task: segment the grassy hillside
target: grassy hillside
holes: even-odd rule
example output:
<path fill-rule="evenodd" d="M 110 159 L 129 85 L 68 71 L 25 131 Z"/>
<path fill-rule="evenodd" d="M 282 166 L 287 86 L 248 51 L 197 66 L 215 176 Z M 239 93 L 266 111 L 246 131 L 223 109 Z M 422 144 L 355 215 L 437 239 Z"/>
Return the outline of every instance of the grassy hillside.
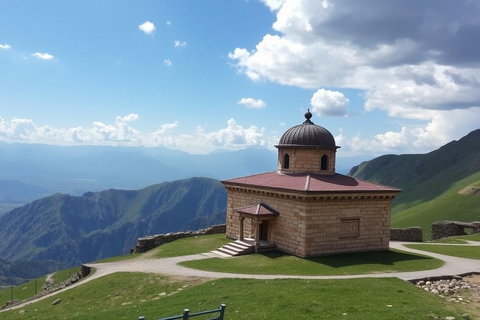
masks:
<path fill-rule="evenodd" d="M 64 264 L 54 261 L 44 261 L 40 262 L 32 261 L 19 261 L 13 262 L 2 259 L 0 259 L 0 287 L 5 286 L 17 285 L 25 282 L 28 280 L 40 277 L 44 275 L 60 269 L 65 268 Z"/>
<path fill-rule="evenodd" d="M 56 260 L 72 266 L 91 261 L 128 252 L 135 244 L 137 238 L 142 236 L 183 230 L 192 226 L 202 228 L 214 223 L 223 223 L 225 218 L 226 196 L 225 190 L 219 181 L 205 178 L 193 178 L 155 185 L 136 191 L 116 190 L 112 189 L 96 193 L 90 192 L 78 197 L 62 194 L 58 194 L 35 201 L 27 205 L 15 209 L 0 217 L 0 256 L 9 260 Z"/>
<path fill-rule="evenodd" d="M 449 220 L 470 221 L 479 219 L 480 196 L 473 194 L 458 194 L 461 190 L 480 181 L 480 129 L 472 132 L 458 141 L 452 141 L 439 149 L 423 155 L 386 155 L 361 164 L 350 171 L 349 175 L 359 178 L 400 188 L 403 190 L 393 202 L 392 213 L 392 227 L 422 226 L 425 237 L 429 238 L 431 223 L 441 220 Z"/>
<path fill-rule="evenodd" d="M 462 221 L 476 221 L 480 220 L 480 195 L 471 190 L 475 190 L 480 187 L 480 171 L 469 177 L 454 183 L 451 187 L 438 197 L 405 209 L 406 205 L 399 205 L 395 207 L 392 216 L 392 226 L 396 227 L 421 226 L 423 230 L 424 239 L 430 239 L 431 228 L 431 224 L 437 221 L 447 220 Z"/>
<path fill-rule="evenodd" d="M 335 280 L 296 280 L 292 279 L 272 280 L 237 279 L 207 279 L 187 277 L 172 277 L 147 273 L 115 273 L 86 283 L 59 294 L 23 307 L 0 314 L 1 319 L 136 319 L 140 316 L 145 316 L 147 320 L 151 320 L 180 314 L 186 307 L 195 312 L 218 308 L 221 303 L 227 304 L 226 319 L 433 319 L 443 319 L 448 316 L 458 317 L 465 312 L 462 305 L 451 302 L 427 292 L 402 280 L 392 278 Z M 154 256 L 163 257 L 210 250 L 227 240 L 222 235 L 212 235 L 203 237 L 178 240 L 153 249 Z M 367 254 L 343 255 L 326 257 L 328 261 L 317 261 L 317 274 L 322 274 L 323 264 L 327 267 L 341 265 L 345 263 L 363 268 L 366 273 L 392 268 L 392 259 L 381 259 L 382 253 L 376 253 L 378 258 L 367 263 L 359 256 Z M 415 270 L 425 262 L 434 259 L 400 252 L 391 252 L 410 266 L 408 270 Z M 287 274 L 297 274 L 298 267 L 304 259 L 297 258 L 293 261 L 278 262 L 276 258 L 266 258 L 261 269 L 265 271 L 280 265 L 295 266 Z M 238 258 L 222 260 L 222 263 L 235 262 Z M 56 305 L 51 303 L 58 299 L 62 301 Z M 0 297 L 4 294 L 8 296 L 8 292 L 0 292 Z"/>

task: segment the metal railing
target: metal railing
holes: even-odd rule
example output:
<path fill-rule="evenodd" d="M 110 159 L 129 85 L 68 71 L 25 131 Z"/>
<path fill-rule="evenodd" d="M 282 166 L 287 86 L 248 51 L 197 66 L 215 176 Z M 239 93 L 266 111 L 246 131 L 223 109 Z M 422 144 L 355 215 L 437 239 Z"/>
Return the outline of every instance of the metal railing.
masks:
<path fill-rule="evenodd" d="M 208 319 L 209 320 L 224 320 L 224 315 L 226 306 L 225 304 L 221 304 L 220 308 L 217 309 L 204 311 L 190 314 L 190 313 L 189 309 L 184 309 L 183 315 L 179 315 L 165 318 L 157 319 L 160 320 L 178 320 L 176 319 L 188 320 L 192 317 L 209 314 L 218 313 L 220 314 L 216 317 Z M 146 320 L 144 316 L 140 316 L 138 320 Z"/>

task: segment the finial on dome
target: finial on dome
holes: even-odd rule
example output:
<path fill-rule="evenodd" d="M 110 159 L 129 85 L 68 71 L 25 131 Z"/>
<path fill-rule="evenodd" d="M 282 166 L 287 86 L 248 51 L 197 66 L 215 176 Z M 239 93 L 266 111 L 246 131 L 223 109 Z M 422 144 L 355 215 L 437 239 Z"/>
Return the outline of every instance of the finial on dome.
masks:
<path fill-rule="evenodd" d="M 310 121 L 310 120 L 312 116 L 312 113 L 308 110 L 310 109 L 308 109 L 304 116 L 305 116 L 306 120 L 304 123 L 312 124 L 314 123 Z"/>

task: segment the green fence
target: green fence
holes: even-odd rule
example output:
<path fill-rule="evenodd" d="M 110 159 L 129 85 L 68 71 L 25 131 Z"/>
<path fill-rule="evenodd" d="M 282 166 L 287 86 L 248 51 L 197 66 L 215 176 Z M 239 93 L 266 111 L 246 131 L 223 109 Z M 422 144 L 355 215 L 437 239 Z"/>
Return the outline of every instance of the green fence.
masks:
<path fill-rule="evenodd" d="M 191 315 L 189 309 L 184 309 L 184 311 L 182 315 L 172 316 L 172 317 L 157 319 L 160 320 L 175 320 L 177 319 L 188 320 L 192 317 L 203 315 L 210 314 L 218 313 L 218 316 L 207 320 L 224 320 L 224 315 L 226 306 L 225 304 L 221 304 L 220 308 L 212 310 L 202 311 L 204 312 L 192 313 Z M 144 316 L 140 316 L 138 320 L 146 320 Z"/>

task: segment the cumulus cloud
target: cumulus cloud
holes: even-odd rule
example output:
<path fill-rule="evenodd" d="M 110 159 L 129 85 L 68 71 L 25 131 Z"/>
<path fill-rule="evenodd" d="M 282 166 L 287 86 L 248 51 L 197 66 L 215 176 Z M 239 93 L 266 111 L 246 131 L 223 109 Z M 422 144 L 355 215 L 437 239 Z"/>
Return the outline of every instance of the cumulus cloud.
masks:
<path fill-rule="evenodd" d="M 85 145 L 106 145 L 115 146 L 119 145 L 130 146 L 145 146 L 149 147 L 164 146 L 195 153 L 204 153 L 219 149 L 240 149 L 248 147 L 266 147 L 269 142 L 265 135 L 265 128 L 259 128 L 253 125 L 246 127 L 236 123 L 235 119 L 230 119 L 225 127 L 218 130 L 208 132 L 200 126 L 190 133 L 176 134 L 175 130 L 181 125 L 178 121 L 162 124 L 156 131 L 143 133 L 133 127 L 132 123 L 139 119 L 139 114 L 131 114 L 124 116 L 117 116 L 114 125 L 97 121 L 92 123 L 92 127 L 55 128 L 48 126 L 37 126 L 32 119 L 24 119 L 14 118 L 9 122 L 0 117 L 0 140 L 33 143 L 40 143 L 66 145 L 80 144 Z"/>
<path fill-rule="evenodd" d="M 54 58 L 54 56 L 48 53 L 41 53 L 37 52 L 33 54 L 30 55 L 36 57 L 43 60 L 50 60 Z"/>
<path fill-rule="evenodd" d="M 172 65 L 172 61 L 169 59 L 165 59 L 164 62 L 165 65 L 169 67 L 170 66 Z"/>
<path fill-rule="evenodd" d="M 263 100 L 259 99 L 247 98 L 243 98 L 236 103 L 239 104 L 243 105 L 247 108 L 256 109 L 261 109 L 266 107 L 266 104 Z"/>
<path fill-rule="evenodd" d="M 152 35 L 156 29 L 155 25 L 151 22 L 149 21 L 145 21 L 145 22 L 141 24 L 138 26 L 139 30 L 140 30 L 147 34 Z"/>
<path fill-rule="evenodd" d="M 314 113 L 325 115 L 345 115 L 348 99 L 340 93 L 341 89 L 360 89 L 365 102 L 364 107 L 367 112 L 381 111 L 393 118 L 400 118 L 407 126 L 395 134 L 386 132 L 370 138 L 358 138 L 365 140 L 364 149 L 368 149 L 368 143 L 389 150 L 405 147 L 405 141 L 414 142 L 418 148 L 430 141 L 432 147 L 453 138 L 456 130 L 441 133 L 434 129 L 444 119 L 448 119 L 454 128 L 466 124 L 465 131 L 479 128 L 469 118 L 480 118 L 480 42 L 472 40 L 480 37 L 480 6 L 477 1 L 461 0 L 453 2 L 448 0 L 408 1 L 367 1 L 347 0 L 343 1 L 293 0 L 261 0 L 277 16 L 272 26 L 274 32 L 264 35 L 253 48 L 235 48 L 227 55 L 238 70 L 253 81 L 270 81 L 280 84 L 318 90 L 312 97 L 311 103 Z M 336 88 L 329 92 L 321 87 Z"/>
<path fill-rule="evenodd" d="M 349 100 L 341 92 L 322 89 L 320 89 L 314 93 L 311 99 L 311 104 L 313 112 L 320 116 L 341 116 L 346 115 L 346 108 L 349 104 Z"/>
<path fill-rule="evenodd" d="M 9 44 L 5 43 L 4 44 L 0 44 L 0 49 L 10 49 L 11 47 Z"/>
<path fill-rule="evenodd" d="M 187 46 L 187 42 L 185 41 L 180 41 L 176 40 L 175 42 L 174 40 L 174 46 L 177 47 L 185 47 Z"/>
<path fill-rule="evenodd" d="M 262 1 L 277 14 L 277 19 L 272 27 L 278 34 L 266 34 L 253 50 L 238 47 L 228 54 L 235 63 L 237 68 L 253 80 L 265 79 L 282 84 L 306 88 L 331 87 L 362 89 L 368 91 L 367 103 L 373 104 L 368 100 L 378 96 L 387 97 L 392 86 L 409 89 L 397 93 L 388 104 L 403 104 L 417 108 L 443 109 L 467 108 L 479 105 L 480 43 L 471 40 L 480 37 L 480 21 L 476 18 L 480 13 L 480 5 L 470 1 L 425 1 L 420 4 L 409 1 L 392 2 L 372 1 L 364 3 L 353 0 L 331 3 L 327 1 L 304 0 Z M 419 92 L 427 92 L 428 100 L 422 104 L 411 97 Z M 448 92 L 448 103 L 433 98 L 439 92 Z"/>

